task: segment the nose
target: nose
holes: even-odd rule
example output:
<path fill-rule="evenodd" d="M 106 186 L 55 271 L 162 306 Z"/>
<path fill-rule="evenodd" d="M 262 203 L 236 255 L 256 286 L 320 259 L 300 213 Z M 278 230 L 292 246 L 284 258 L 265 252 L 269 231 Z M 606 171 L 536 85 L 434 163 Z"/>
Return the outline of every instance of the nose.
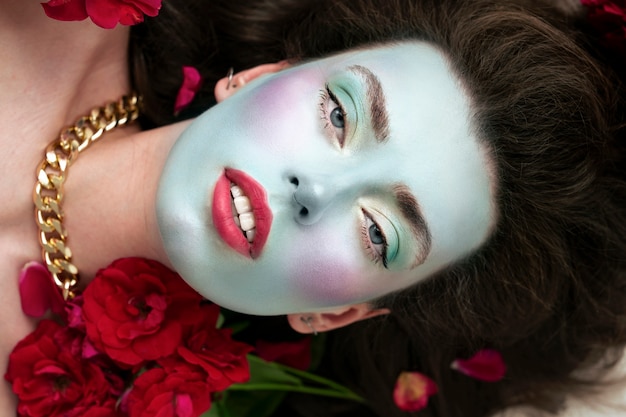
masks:
<path fill-rule="evenodd" d="M 334 188 L 328 181 L 318 180 L 300 175 L 289 175 L 288 180 L 295 188 L 293 194 L 293 201 L 295 213 L 294 217 L 297 222 L 303 225 L 311 225 L 320 220 L 325 210 L 329 205 L 335 195 Z"/>

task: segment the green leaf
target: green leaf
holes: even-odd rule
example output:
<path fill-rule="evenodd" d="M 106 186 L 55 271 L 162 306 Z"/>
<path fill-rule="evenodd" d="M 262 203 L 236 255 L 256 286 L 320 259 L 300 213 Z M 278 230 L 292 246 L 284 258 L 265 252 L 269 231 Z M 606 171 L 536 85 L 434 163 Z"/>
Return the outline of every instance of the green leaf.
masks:
<path fill-rule="evenodd" d="M 360 402 L 365 402 L 362 398 L 347 388 L 333 381 L 317 375 L 273 362 L 267 362 L 253 355 L 248 355 L 251 377 L 248 382 L 241 384 L 234 384 L 227 391 L 252 391 L 256 390 L 265 391 L 280 391 L 306 393 L 312 394 L 352 400 Z M 308 386 L 305 382 L 305 380 L 313 384 Z"/>
<path fill-rule="evenodd" d="M 254 355 L 247 356 L 250 367 L 250 381 L 240 384 L 234 384 L 221 394 L 221 398 L 215 401 L 211 410 L 201 417 L 270 417 L 279 406 L 288 392 L 294 392 L 332 397 L 364 402 L 364 400 L 344 386 L 323 377 L 273 362 L 268 362 Z"/>
<path fill-rule="evenodd" d="M 243 385 L 271 383 L 277 383 L 298 385 L 302 385 L 300 378 L 289 374 L 276 363 L 272 362 L 268 362 L 254 355 L 246 355 L 250 366 L 250 380 Z M 243 384 L 235 384 L 239 386 Z"/>
<path fill-rule="evenodd" d="M 245 329 L 250 325 L 250 321 L 241 321 L 239 322 L 233 323 L 228 325 L 228 326 L 232 331 L 233 335 Z"/>
<path fill-rule="evenodd" d="M 308 370 L 314 370 L 318 368 L 322 360 L 326 345 L 326 333 L 321 333 L 317 336 L 312 338 L 311 347 L 311 364 Z"/>
<path fill-rule="evenodd" d="M 216 324 L 216 328 L 222 328 L 223 325 L 225 320 L 224 316 L 221 312 L 218 317 L 218 319 Z"/>
<path fill-rule="evenodd" d="M 207 412 L 203 413 L 200 417 L 226 417 L 221 414 L 220 413 L 219 408 L 216 403 L 213 403 L 211 407 Z"/>
<path fill-rule="evenodd" d="M 281 404 L 286 394 L 284 391 L 261 391 L 255 390 L 253 391 L 227 391 L 222 401 L 223 408 L 227 409 L 230 417 L 270 417 Z M 214 417 L 228 417 L 220 415 Z"/>

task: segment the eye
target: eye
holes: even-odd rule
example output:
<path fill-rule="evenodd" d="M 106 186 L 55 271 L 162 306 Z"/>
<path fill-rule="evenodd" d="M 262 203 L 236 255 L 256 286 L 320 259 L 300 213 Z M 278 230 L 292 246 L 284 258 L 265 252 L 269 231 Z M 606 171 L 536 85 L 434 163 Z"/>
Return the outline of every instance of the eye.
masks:
<path fill-rule="evenodd" d="M 320 116 L 324 123 L 324 128 L 328 133 L 331 138 L 336 139 L 340 147 L 343 148 L 346 134 L 345 133 L 347 114 L 343 106 L 336 96 L 327 85 L 325 89 L 320 91 L 320 101 L 319 105 L 320 109 Z"/>
<path fill-rule="evenodd" d="M 343 110 L 339 107 L 335 107 L 331 112 L 330 117 L 330 121 L 332 125 L 338 128 L 342 128 L 343 130 L 345 123 L 344 119 Z"/>
<path fill-rule="evenodd" d="M 378 245 L 384 244 L 385 240 L 384 241 L 384 237 L 376 224 L 372 224 L 369 228 L 368 231 L 370 240 L 373 244 Z"/>
<path fill-rule="evenodd" d="M 381 262 L 386 269 L 388 264 L 387 253 L 388 245 L 387 240 L 380 226 L 375 222 L 370 214 L 364 209 L 362 209 L 365 219 L 362 229 L 362 239 L 366 250 L 375 263 Z"/>

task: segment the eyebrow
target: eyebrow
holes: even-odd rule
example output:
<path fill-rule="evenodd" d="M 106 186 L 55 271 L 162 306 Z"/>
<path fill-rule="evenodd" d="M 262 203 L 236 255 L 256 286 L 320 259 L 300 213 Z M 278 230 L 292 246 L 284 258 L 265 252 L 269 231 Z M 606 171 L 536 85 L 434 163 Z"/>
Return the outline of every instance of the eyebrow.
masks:
<path fill-rule="evenodd" d="M 367 86 L 366 96 L 369 108 L 369 111 L 376 140 L 380 143 L 387 141 L 389 136 L 389 117 L 386 109 L 385 98 L 380 80 L 368 69 L 360 65 L 352 65 L 347 69 L 365 79 Z"/>
<path fill-rule="evenodd" d="M 418 249 L 414 263 L 410 266 L 413 268 L 423 263 L 426 259 L 431 249 L 432 243 L 432 239 L 430 231 L 420 209 L 418 202 L 405 184 L 398 184 L 393 187 L 393 193 L 401 213 L 404 218 L 409 222 L 412 234 L 418 245 Z"/>

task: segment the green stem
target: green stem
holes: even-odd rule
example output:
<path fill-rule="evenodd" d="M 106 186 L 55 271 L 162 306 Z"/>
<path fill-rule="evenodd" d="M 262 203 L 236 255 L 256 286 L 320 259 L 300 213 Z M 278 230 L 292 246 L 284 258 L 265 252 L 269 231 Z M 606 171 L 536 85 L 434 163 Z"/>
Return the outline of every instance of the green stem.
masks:
<path fill-rule="evenodd" d="M 308 393 L 348 399 L 360 402 L 366 402 L 361 397 L 342 385 L 323 377 L 304 371 L 274 362 L 267 362 L 260 358 L 254 355 L 248 355 L 249 362 L 255 362 L 262 366 L 270 366 L 284 373 L 293 375 L 301 380 L 315 383 L 327 387 L 325 388 L 314 388 L 310 387 L 275 383 L 269 384 L 261 384 L 247 383 L 246 386 L 273 386 L 272 390 L 276 389 L 286 391 L 308 392 Z M 288 390 L 283 387 L 288 387 L 293 388 Z M 240 388 L 247 390 L 254 388 Z"/>
<path fill-rule="evenodd" d="M 286 391 L 318 395 L 351 400 L 363 403 L 365 402 L 361 397 L 349 391 L 338 392 L 334 390 L 330 390 L 321 388 L 316 388 L 304 386 L 299 386 L 283 384 L 271 383 L 254 384 L 252 383 L 245 383 L 243 384 L 235 384 L 230 386 L 227 390 L 240 391 Z"/>
<path fill-rule="evenodd" d="M 358 401 L 363 402 L 365 401 L 363 399 L 346 387 L 326 378 L 304 371 L 299 370 L 288 366 L 273 362 L 272 365 L 285 372 L 299 377 L 302 379 L 307 380 L 333 388 L 343 393 L 347 394 L 347 398 L 358 398 Z M 265 364 L 268 363 L 253 355 L 248 355 L 248 360 L 260 362 Z"/>
<path fill-rule="evenodd" d="M 354 396 L 358 397 L 358 395 L 354 394 L 350 389 L 344 386 L 333 381 L 315 374 L 303 371 L 297 369 L 282 365 L 277 363 L 276 365 L 282 370 L 288 373 L 290 373 L 303 379 L 307 379 L 314 382 L 331 387 L 337 390 L 348 394 Z"/>

